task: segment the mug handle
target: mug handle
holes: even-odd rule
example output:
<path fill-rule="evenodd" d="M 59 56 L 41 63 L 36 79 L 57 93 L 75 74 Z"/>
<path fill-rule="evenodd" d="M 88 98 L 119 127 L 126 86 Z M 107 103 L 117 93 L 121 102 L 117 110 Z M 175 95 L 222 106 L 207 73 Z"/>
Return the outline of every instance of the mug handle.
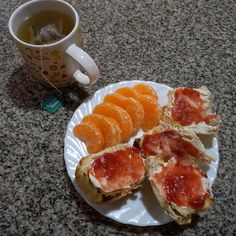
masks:
<path fill-rule="evenodd" d="M 73 76 L 76 80 L 77 81 L 83 84 L 89 84 L 91 85 L 95 83 L 99 78 L 99 71 L 97 66 L 93 59 L 84 51 L 75 44 L 72 44 L 67 48 L 65 52 L 78 62 L 83 68 L 87 72 L 88 76 L 82 73 L 79 69 L 74 72 Z"/>

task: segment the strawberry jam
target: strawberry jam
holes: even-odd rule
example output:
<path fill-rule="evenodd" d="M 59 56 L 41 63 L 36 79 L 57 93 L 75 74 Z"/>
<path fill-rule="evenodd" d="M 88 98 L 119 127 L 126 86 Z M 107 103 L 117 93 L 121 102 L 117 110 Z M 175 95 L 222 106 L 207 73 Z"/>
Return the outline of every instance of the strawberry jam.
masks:
<path fill-rule="evenodd" d="M 175 163 L 171 159 L 165 167 L 164 165 L 161 172 L 154 175 L 151 180 L 155 185 L 161 185 L 161 186 L 165 193 L 165 198 L 168 203 L 173 202 L 179 206 L 189 206 L 195 209 L 203 208 L 205 204 L 205 200 L 209 197 L 209 193 L 203 189 L 202 178 L 206 175 L 196 166 L 191 166 L 181 165 L 179 162 Z"/>
<path fill-rule="evenodd" d="M 142 147 L 141 147 L 145 154 L 146 155 L 157 155 L 161 157 L 185 157 L 189 155 L 196 157 L 198 156 L 199 152 L 191 143 L 183 139 L 181 135 L 176 131 L 175 130 L 167 129 L 165 131 L 148 135 L 145 135 L 142 143 Z"/>
<path fill-rule="evenodd" d="M 100 185 L 102 190 L 106 192 L 111 192 L 119 189 L 126 188 L 133 184 L 139 181 L 145 174 L 145 170 L 142 156 L 140 150 L 133 147 L 125 149 L 116 151 L 112 153 L 105 153 L 95 159 L 89 171 L 89 174 L 96 178 Z"/>
<path fill-rule="evenodd" d="M 184 126 L 189 125 L 193 123 L 197 124 L 203 121 L 204 122 L 208 123 L 213 119 L 218 117 L 219 115 L 215 114 L 209 115 L 205 115 L 206 109 L 204 105 L 204 100 L 200 97 L 200 93 L 197 91 L 193 89 L 189 88 L 178 88 L 180 89 L 176 89 L 174 96 L 174 102 L 172 110 L 172 116 L 173 120 L 179 123 Z"/>

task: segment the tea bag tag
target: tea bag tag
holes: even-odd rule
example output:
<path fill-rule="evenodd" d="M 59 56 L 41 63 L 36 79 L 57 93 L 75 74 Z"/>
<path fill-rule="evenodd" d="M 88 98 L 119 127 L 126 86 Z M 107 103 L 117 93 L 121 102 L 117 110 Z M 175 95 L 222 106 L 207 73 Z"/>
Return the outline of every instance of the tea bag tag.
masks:
<path fill-rule="evenodd" d="M 52 95 L 51 95 L 47 98 L 41 102 L 41 108 L 46 111 L 52 114 L 53 113 L 54 113 L 62 106 L 63 102 L 64 99 L 62 95 L 54 94 Z"/>

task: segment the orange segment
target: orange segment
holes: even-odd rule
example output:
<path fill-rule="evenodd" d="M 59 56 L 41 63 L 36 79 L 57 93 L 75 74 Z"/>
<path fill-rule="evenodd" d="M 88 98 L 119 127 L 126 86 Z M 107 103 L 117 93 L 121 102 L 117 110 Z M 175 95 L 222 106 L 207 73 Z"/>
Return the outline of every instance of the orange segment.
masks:
<path fill-rule="evenodd" d="M 114 119 L 106 117 L 101 115 L 95 114 L 91 114 L 86 116 L 82 119 L 82 122 L 86 122 L 91 123 L 97 126 L 102 131 L 104 138 L 104 147 L 110 147 L 122 142 L 122 132 L 119 126 L 115 121 Z"/>
<path fill-rule="evenodd" d="M 158 100 L 158 96 L 156 92 L 152 87 L 147 84 L 143 83 L 140 83 L 136 85 L 135 84 L 134 89 L 135 91 L 142 95 L 148 95 L 152 97 L 157 100 Z"/>
<path fill-rule="evenodd" d="M 131 97 L 135 99 L 140 95 L 132 88 L 128 87 L 123 87 L 119 89 L 114 92 L 122 95 L 125 97 Z"/>
<path fill-rule="evenodd" d="M 141 104 L 133 98 L 129 97 L 128 98 L 123 96 L 118 93 L 113 93 L 109 94 L 104 97 L 104 102 L 109 102 L 114 104 L 120 107 L 126 111 L 130 116 L 133 124 L 134 130 L 134 132 L 137 132 L 140 127 L 144 116 L 144 112 Z"/>
<path fill-rule="evenodd" d="M 133 132 L 133 124 L 131 119 L 128 113 L 123 109 L 111 103 L 102 103 L 95 106 L 95 108 L 93 110 L 93 114 L 98 114 L 102 115 L 115 119 L 118 123 L 119 124 L 122 131 L 122 140 L 123 142 L 127 142 L 131 136 Z"/>
<path fill-rule="evenodd" d="M 144 130 L 142 131 L 146 131 L 151 129 L 158 125 L 160 120 L 162 116 L 162 109 L 160 105 L 156 102 L 153 99 L 153 98 L 147 95 L 142 95 L 137 98 L 137 100 L 141 103 L 144 110 L 144 117 L 141 127 Z"/>
<path fill-rule="evenodd" d="M 73 130 L 74 136 L 84 141 L 86 144 L 87 149 L 89 153 L 95 153 L 103 149 L 104 145 L 104 137 L 102 131 L 95 125 L 91 123 L 84 122 L 75 126 Z"/>

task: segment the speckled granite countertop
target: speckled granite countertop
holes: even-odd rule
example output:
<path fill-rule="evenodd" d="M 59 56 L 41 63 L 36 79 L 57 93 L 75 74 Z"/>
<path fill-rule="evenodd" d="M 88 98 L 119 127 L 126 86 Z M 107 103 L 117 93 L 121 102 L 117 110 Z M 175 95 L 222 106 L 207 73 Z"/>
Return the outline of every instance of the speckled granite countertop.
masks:
<path fill-rule="evenodd" d="M 24 67 L 19 53 L 14 45 L 7 28 L 8 18 L 15 8 L 25 1 L 9 0 L 1 0 L 0 5 L 0 47 L 1 72 L 0 77 L 0 163 L 0 235 L 146 235 L 236 235 L 235 202 L 235 164 L 236 88 L 236 6 L 234 0 L 218 1 L 195 1 L 187 0 L 181 1 L 165 0 L 151 1 L 91 1 L 68 1 L 76 7 L 80 7 L 85 48 L 98 64 L 102 78 L 92 87 L 82 87 L 77 85 L 64 91 L 66 99 L 64 106 L 56 114 L 51 115 L 40 109 L 40 101 L 54 91 L 44 87 L 38 82 L 31 78 Z M 159 227 L 139 227 L 123 225 L 102 216 L 84 202 L 73 186 L 67 174 L 63 156 L 63 147 L 66 128 L 74 110 L 89 96 L 98 89 L 115 82 L 134 79 L 149 80 L 173 86 L 186 86 L 197 87 L 205 84 L 215 94 L 215 107 L 222 116 L 222 124 L 219 135 L 220 161 L 217 178 L 213 186 L 214 202 L 209 211 L 195 218 L 192 224 L 187 226 L 179 226 L 173 223 Z"/>

